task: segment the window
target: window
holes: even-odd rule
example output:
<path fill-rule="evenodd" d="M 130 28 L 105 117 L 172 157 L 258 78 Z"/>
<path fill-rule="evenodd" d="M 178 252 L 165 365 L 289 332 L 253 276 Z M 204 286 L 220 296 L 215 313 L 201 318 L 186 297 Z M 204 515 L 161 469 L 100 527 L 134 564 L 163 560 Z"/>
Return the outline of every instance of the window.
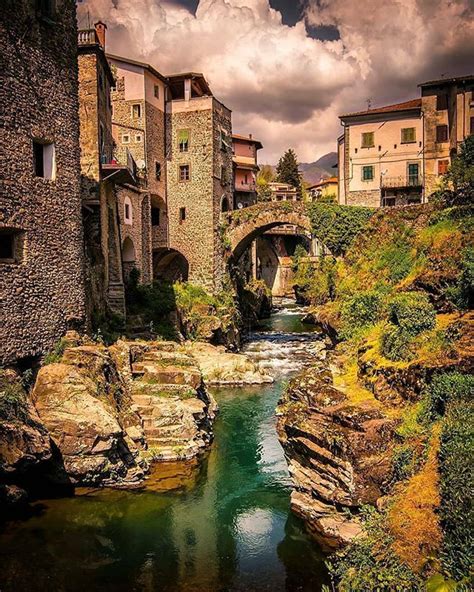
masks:
<path fill-rule="evenodd" d="M 133 119 L 137 119 L 141 118 L 141 104 L 133 104 L 131 108 L 132 110 L 132 117 Z"/>
<path fill-rule="evenodd" d="M 362 169 L 362 180 L 365 181 L 372 181 L 374 178 L 374 166 L 363 166 Z"/>
<path fill-rule="evenodd" d="M 374 147 L 374 132 L 366 132 L 361 134 L 362 138 L 361 141 L 361 147 L 363 148 L 367 148 Z"/>
<path fill-rule="evenodd" d="M 231 148 L 231 146 L 228 140 L 227 134 L 225 130 L 221 130 L 220 139 L 221 146 L 221 150 L 226 151 L 226 150 Z"/>
<path fill-rule="evenodd" d="M 142 134 L 136 134 L 135 137 L 135 142 L 137 143 L 141 143 L 142 141 Z"/>
<path fill-rule="evenodd" d="M 15 264 L 20 263 L 23 257 L 24 232 L 16 229 L 8 228 L 0 228 L 0 264 Z"/>
<path fill-rule="evenodd" d="M 383 200 L 383 205 L 388 207 L 392 207 L 396 205 L 396 198 L 394 197 L 385 197 Z"/>
<path fill-rule="evenodd" d="M 408 205 L 420 204 L 421 202 L 421 196 L 417 195 L 411 195 L 413 196 L 408 196 L 408 200 L 407 201 Z"/>
<path fill-rule="evenodd" d="M 159 87 L 156 83 L 154 86 L 154 96 L 155 98 L 159 98 Z"/>
<path fill-rule="evenodd" d="M 189 148 L 189 130 L 179 130 L 178 133 L 178 141 L 179 151 L 182 152 L 188 152 Z"/>
<path fill-rule="evenodd" d="M 412 127 L 410 128 L 402 128 L 401 133 L 401 143 L 412 143 L 416 142 L 416 128 Z"/>
<path fill-rule="evenodd" d="M 470 117 L 470 135 L 473 135 L 474 133 L 474 117 Z"/>
<path fill-rule="evenodd" d="M 443 159 L 445 160 L 439 160 L 438 163 L 438 176 L 440 176 L 446 174 L 448 170 L 449 164 L 449 160 L 447 159 Z"/>
<path fill-rule="evenodd" d="M 157 162 L 155 162 L 155 174 L 156 180 L 160 181 L 161 179 L 161 163 Z"/>
<path fill-rule="evenodd" d="M 221 165 L 220 174 L 221 184 L 224 185 L 227 183 L 227 179 L 226 170 L 225 166 Z"/>
<path fill-rule="evenodd" d="M 179 207 L 179 222 L 182 223 L 186 220 L 186 209 L 185 207 L 181 207 L 180 209 Z"/>
<path fill-rule="evenodd" d="M 151 211 L 151 222 L 152 226 L 159 226 L 160 224 L 160 209 L 152 206 Z"/>
<path fill-rule="evenodd" d="M 179 181 L 189 181 L 190 179 L 190 169 L 189 165 L 180 165 L 179 168 Z"/>
<path fill-rule="evenodd" d="M 448 140 L 448 126 L 446 125 L 439 125 L 437 126 L 436 127 L 436 142 L 440 143 L 443 142 L 447 142 Z"/>
<path fill-rule="evenodd" d="M 128 134 L 123 134 L 122 137 L 122 143 L 125 144 L 129 144 L 130 142 L 130 135 Z"/>
<path fill-rule="evenodd" d="M 34 168 L 35 176 L 50 180 L 54 180 L 56 175 L 55 150 L 55 147 L 53 143 L 44 142 L 39 140 L 33 140 L 33 150 Z"/>
<path fill-rule="evenodd" d="M 436 108 L 438 111 L 445 110 L 447 109 L 448 105 L 447 95 L 444 91 L 443 93 L 438 94 L 436 98 Z"/>
<path fill-rule="evenodd" d="M 124 216 L 125 224 L 127 224 L 131 225 L 133 221 L 133 213 L 131 201 L 129 197 L 126 197 L 124 201 Z"/>
<path fill-rule="evenodd" d="M 417 163 L 409 163 L 407 167 L 408 177 L 408 184 L 411 186 L 415 186 L 419 184 L 419 164 Z"/>

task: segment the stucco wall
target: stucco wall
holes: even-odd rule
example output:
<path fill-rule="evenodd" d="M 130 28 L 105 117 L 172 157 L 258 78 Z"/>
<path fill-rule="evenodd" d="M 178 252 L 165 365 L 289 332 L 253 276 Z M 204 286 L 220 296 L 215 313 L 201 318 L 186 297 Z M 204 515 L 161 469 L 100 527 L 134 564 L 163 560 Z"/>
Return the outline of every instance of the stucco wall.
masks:
<path fill-rule="evenodd" d="M 0 227 L 13 227 L 24 232 L 23 258 L 16 264 L 0 264 L 0 363 L 11 362 L 19 358 L 38 355 L 48 351 L 70 326 L 83 324 L 85 320 L 84 261 L 81 211 L 76 10 L 74 0 L 58 0 L 57 25 L 49 25 L 39 20 L 32 2 L 5 0 L 0 6 L 0 103 L 10 107 L 2 116 L 0 138 L 3 146 L 8 146 L 8 152 L 2 152 L 0 157 L 3 180 L 0 185 Z M 32 142 L 34 138 L 55 142 L 56 178 L 51 181 L 34 175 Z"/>

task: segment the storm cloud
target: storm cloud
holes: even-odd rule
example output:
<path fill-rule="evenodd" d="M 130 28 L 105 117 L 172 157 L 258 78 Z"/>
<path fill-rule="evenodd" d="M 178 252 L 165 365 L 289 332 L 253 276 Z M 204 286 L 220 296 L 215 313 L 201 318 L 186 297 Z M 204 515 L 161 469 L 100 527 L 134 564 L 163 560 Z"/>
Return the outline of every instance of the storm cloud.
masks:
<path fill-rule="evenodd" d="M 283 1 L 277 3 L 283 14 L 271 6 L 268 0 L 202 0 L 193 3 L 181 0 L 85 0 L 78 4 L 79 27 L 83 27 L 99 18 L 108 24 L 108 51 L 148 62 L 165 74 L 191 70 L 203 72 L 210 83 L 215 95 L 233 110 L 233 127 L 237 133 L 252 133 L 262 141 L 265 147 L 260 161 L 275 162 L 288 145 L 295 148 L 301 161 L 310 161 L 335 148 L 336 139 L 340 132 L 338 114 L 365 108 L 369 98 L 373 106 L 417 97 L 417 84 L 427 79 L 471 72 L 474 52 L 474 12 L 471 0 L 310 0 L 301 2 L 301 20 L 289 27 Z M 317 35 L 317 31 L 337 31 L 326 39 Z M 287 4 L 294 14 L 295 0 L 289 0 Z"/>

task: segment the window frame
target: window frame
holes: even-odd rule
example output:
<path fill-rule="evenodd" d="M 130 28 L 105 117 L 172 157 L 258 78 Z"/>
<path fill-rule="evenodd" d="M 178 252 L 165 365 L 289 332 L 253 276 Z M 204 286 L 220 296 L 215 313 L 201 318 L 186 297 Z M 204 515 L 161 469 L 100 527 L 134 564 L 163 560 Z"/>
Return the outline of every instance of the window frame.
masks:
<path fill-rule="evenodd" d="M 161 181 L 162 169 L 161 162 L 157 161 L 155 161 L 155 178 L 157 181 Z"/>
<path fill-rule="evenodd" d="M 361 178 L 362 182 L 369 182 L 374 181 L 375 175 L 375 169 L 374 165 L 363 165 L 361 168 Z M 366 178 L 365 173 L 366 169 L 367 171 L 369 168 L 371 172 L 371 176 L 370 178 Z"/>
<path fill-rule="evenodd" d="M 134 103 L 132 104 L 131 105 L 131 118 L 135 120 L 140 119 L 141 119 L 142 115 L 142 107 L 141 103 Z M 134 113 L 135 108 L 138 108 L 138 113 L 139 113 L 136 117 Z"/>
<path fill-rule="evenodd" d="M 135 136 L 135 143 L 142 143 L 143 141 L 143 134 L 141 133 L 136 133 Z"/>
<path fill-rule="evenodd" d="M 361 148 L 365 148 L 367 149 L 375 147 L 375 132 L 371 131 L 373 132 L 361 132 Z M 367 136 L 371 136 L 371 144 L 366 143 L 364 140 Z"/>
<path fill-rule="evenodd" d="M 161 98 L 160 97 L 159 86 L 158 84 L 154 84 L 154 97 L 157 99 Z"/>
<path fill-rule="evenodd" d="M 189 152 L 190 144 L 191 132 L 189 128 L 182 128 L 184 129 L 179 129 L 177 133 L 177 137 L 178 151 L 181 153 L 187 153 Z M 182 134 L 186 134 L 187 137 L 185 145 L 184 142 L 182 145 L 182 141 L 181 138 L 183 137 Z"/>
<path fill-rule="evenodd" d="M 19 265 L 23 263 L 25 255 L 25 232 L 24 230 L 12 227 L 0 227 L 0 241 L 2 236 L 8 236 L 11 240 L 11 257 L 0 257 L 0 265 Z"/>
<path fill-rule="evenodd" d="M 444 176 L 448 171 L 450 165 L 450 161 L 448 158 L 444 158 L 442 159 L 438 159 L 437 164 L 437 175 L 440 176 Z M 440 166 L 442 162 L 444 167 L 445 164 L 446 169 L 444 172 L 440 172 Z"/>
<path fill-rule="evenodd" d="M 408 127 L 404 128 L 401 129 L 401 144 L 405 144 L 416 143 L 416 128 L 417 127 L 413 126 L 412 127 Z M 407 132 L 412 130 L 413 134 L 413 139 L 406 139 L 406 132 Z"/>
<path fill-rule="evenodd" d="M 446 124 L 438 124 L 440 125 L 436 125 L 436 143 L 445 143 L 449 141 L 449 132 L 448 125 Z M 445 139 L 439 139 L 440 135 L 440 131 L 442 128 L 445 132 L 446 133 L 442 135 L 444 136 L 445 134 Z"/>
<path fill-rule="evenodd" d="M 40 178 L 46 181 L 55 182 L 57 175 L 56 151 L 55 142 L 33 137 L 32 142 L 33 164 L 33 176 L 38 179 Z M 38 150 L 41 146 L 41 157 L 38 153 Z M 41 158 L 41 166 L 38 159 Z M 41 175 L 37 172 L 41 170 Z"/>
<path fill-rule="evenodd" d="M 179 214 L 178 212 L 179 220 L 179 224 L 183 224 L 186 220 L 186 208 L 187 207 L 183 206 L 179 208 Z"/>
<path fill-rule="evenodd" d="M 191 168 L 190 164 L 184 163 L 178 165 L 178 181 L 181 183 L 185 183 L 190 181 L 191 179 Z M 187 178 L 182 178 L 181 173 L 182 169 L 185 169 L 183 168 L 187 168 Z"/>
<path fill-rule="evenodd" d="M 122 134 L 121 138 L 122 144 L 130 144 L 130 134 L 128 133 L 126 134 Z M 124 139 L 127 138 L 127 140 Z"/>

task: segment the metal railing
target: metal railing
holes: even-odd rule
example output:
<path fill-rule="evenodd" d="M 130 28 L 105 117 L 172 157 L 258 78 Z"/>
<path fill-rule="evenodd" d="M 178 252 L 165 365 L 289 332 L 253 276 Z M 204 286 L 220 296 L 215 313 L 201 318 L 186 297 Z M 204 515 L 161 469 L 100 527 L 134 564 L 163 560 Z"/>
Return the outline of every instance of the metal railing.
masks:
<path fill-rule="evenodd" d="M 423 184 L 423 180 L 421 175 L 408 175 L 404 176 L 389 177 L 382 176 L 381 180 L 381 184 L 382 188 L 393 188 L 416 187 L 421 187 Z"/>
<path fill-rule="evenodd" d="M 99 39 L 97 33 L 95 29 L 86 29 L 78 31 L 78 45 L 80 46 L 82 45 L 99 44 Z"/>

